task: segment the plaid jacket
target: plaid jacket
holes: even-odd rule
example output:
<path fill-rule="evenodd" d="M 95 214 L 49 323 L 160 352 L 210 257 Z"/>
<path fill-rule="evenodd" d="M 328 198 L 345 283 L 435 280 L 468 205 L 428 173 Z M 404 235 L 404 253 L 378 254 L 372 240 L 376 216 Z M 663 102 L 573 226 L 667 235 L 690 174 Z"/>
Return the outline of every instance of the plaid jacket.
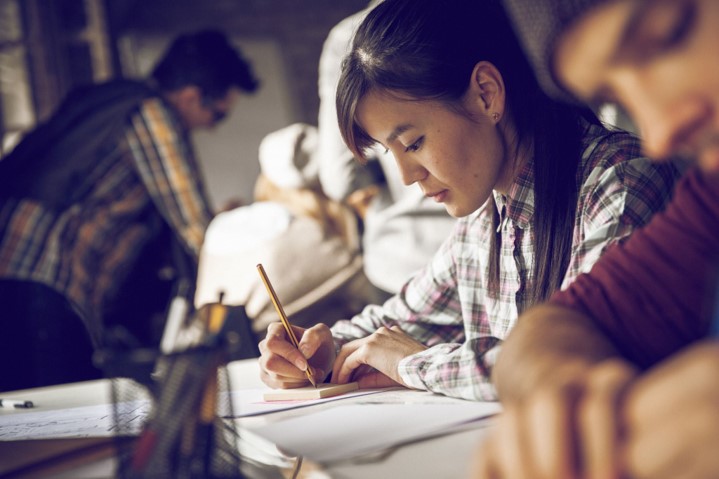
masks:
<path fill-rule="evenodd" d="M 402 380 L 412 387 L 467 399 L 497 399 L 490 380 L 492 368 L 501 343 L 516 322 L 519 312 L 530 306 L 522 292 L 533 284 L 532 274 L 535 257 L 533 252 L 534 234 L 532 219 L 534 212 L 533 163 L 530 159 L 515 179 L 506 196 L 494 193 L 495 203 L 489 201 L 475 212 L 459 220 L 453 232 L 429 263 L 405 284 L 401 292 L 382 305 L 370 305 L 354 318 L 336 323 L 332 329 L 338 347 L 352 340 L 369 335 L 381 326 L 399 325 L 404 331 L 427 346 L 427 350 L 403 359 L 398 366 Z M 653 213 L 662 209 L 668 200 L 679 173 L 673 164 L 654 164 L 641 156 L 639 140 L 626 133 L 612 132 L 592 125 L 583 139 L 583 154 L 578 170 L 579 191 L 570 263 L 563 282 L 563 288 L 581 273 L 588 271 L 609 245 L 626 237 L 649 220 Z M 492 231 L 492 213 L 496 203 L 501 219 L 500 279 L 497 291 L 488 291 L 489 244 Z"/>
<path fill-rule="evenodd" d="M 3 199 L 0 205 L 0 278 L 33 281 L 47 285 L 65 296 L 87 324 L 94 341 L 99 342 L 104 309 L 116 293 L 118 286 L 131 270 L 139 250 L 155 238 L 160 228 L 167 224 L 177 237 L 185 252 L 196 261 L 211 213 L 201 174 L 186 132 L 174 111 L 158 97 L 150 97 L 142 101 L 126 121 L 124 129 L 92 164 L 83 181 L 82 192 L 66 207 L 59 209 L 31 197 Z"/>

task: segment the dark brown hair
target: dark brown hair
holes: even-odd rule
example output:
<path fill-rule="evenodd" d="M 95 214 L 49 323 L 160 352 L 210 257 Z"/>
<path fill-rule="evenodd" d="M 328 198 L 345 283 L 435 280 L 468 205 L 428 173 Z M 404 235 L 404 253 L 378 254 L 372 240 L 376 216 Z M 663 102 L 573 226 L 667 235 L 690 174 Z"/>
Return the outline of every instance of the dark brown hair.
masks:
<path fill-rule="evenodd" d="M 226 96 L 230 88 L 237 88 L 247 93 L 254 93 L 259 88 L 259 81 L 255 76 L 251 65 L 242 55 L 240 49 L 232 44 L 224 33 L 216 30 L 205 30 L 181 35 L 174 40 L 152 71 L 151 77 L 162 91 L 173 91 L 189 85 L 197 86 L 202 92 L 204 98 L 211 100 L 220 99 Z"/>
<path fill-rule="evenodd" d="M 533 289 L 522 292 L 530 305 L 543 300 L 561 285 L 570 259 L 578 190 L 576 176 L 581 154 L 581 138 L 586 124 L 580 118 L 599 123 L 589 110 L 553 101 L 542 92 L 520 47 L 502 7 L 496 0 L 385 0 L 370 12 L 359 27 L 354 38 L 351 51 L 344 61 L 336 98 L 339 125 L 344 141 L 359 160 L 363 160 L 367 149 L 375 143 L 357 121 L 357 105 L 369 92 L 378 91 L 418 100 L 434 100 L 458 106 L 468 87 L 474 66 L 481 61 L 489 61 L 502 73 L 506 90 L 507 108 L 518 134 L 519 144 L 533 145 L 534 165 L 535 212 L 533 218 L 536 235 L 534 245 Z M 490 249 L 489 294 L 497 294 L 499 279 L 499 235 L 493 235 Z M 495 232 L 500 219 L 494 214 Z"/>

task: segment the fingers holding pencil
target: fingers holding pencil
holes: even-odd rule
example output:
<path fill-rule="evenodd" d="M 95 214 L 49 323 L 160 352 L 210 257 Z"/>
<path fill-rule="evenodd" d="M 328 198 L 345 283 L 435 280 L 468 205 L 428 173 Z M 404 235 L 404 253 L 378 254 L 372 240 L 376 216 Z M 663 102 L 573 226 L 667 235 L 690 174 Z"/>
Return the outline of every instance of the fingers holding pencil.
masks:
<path fill-rule="evenodd" d="M 285 330 L 281 323 L 273 323 L 268 328 L 266 338 L 259 343 L 261 376 L 263 381 L 269 386 L 275 388 L 292 388 L 305 386 L 309 383 L 305 372 L 308 366 L 316 382 L 321 383 L 331 370 L 334 359 L 334 345 L 331 334 L 326 325 L 320 325 L 307 329 L 291 326 L 299 340 L 300 351 L 295 347 L 288 338 Z"/>
<path fill-rule="evenodd" d="M 330 328 L 324 324 L 318 324 L 303 331 L 299 341 L 299 350 L 304 357 L 308 358 L 308 362 L 312 372 L 313 376 L 317 383 L 322 383 L 331 372 L 336 357 L 336 353 L 334 341 Z"/>
<path fill-rule="evenodd" d="M 260 365 L 264 382 L 272 387 L 291 388 L 305 386 L 308 381 L 306 371 L 309 366 L 307 359 L 302 354 L 292 343 L 288 337 L 285 329 L 281 323 L 274 323 L 269 325 L 266 337 L 259 343 L 260 357 Z"/>
<path fill-rule="evenodd" d="M 272 302 L 277 312 L 283 326 L 287 334 L 287 337 L 295 348 L 299 349 L 299 343 L 292 328 L 276 293 L 262 265 L 258 263 L 257 268 L 258 272 L 266 288 Z M 313 377 L 311 369 L 301 361 L 298 360 L 294 363 L 297 364 L 299 369 L 303 369 L 305 374 L 312 385 L 316 388 L 316 382 Z"/>

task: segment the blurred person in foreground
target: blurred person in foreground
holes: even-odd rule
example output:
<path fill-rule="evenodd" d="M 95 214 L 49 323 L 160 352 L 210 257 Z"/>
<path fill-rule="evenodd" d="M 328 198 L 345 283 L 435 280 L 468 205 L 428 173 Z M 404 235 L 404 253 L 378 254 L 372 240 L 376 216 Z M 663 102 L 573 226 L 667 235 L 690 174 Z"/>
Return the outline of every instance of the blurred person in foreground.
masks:
<path fill-rule="evenodd" d="M 483 444 L 473 477 L 494 478 L 719 478 L 719 344 L 715 339 L 717 332 L 717 275 L 719 260 L 719 60 L 715 51 L 719 41 L 719 2 L 712 0 L 579 0 L 504 0 L 536 71 L 548 93 L 589 104 L 619 103 L 634 120 L 642 134 L 645 151 L 659 162 L 679 155 L 694 162 L 676 188 L 671 204 L 626 242 L 609 250 L 593 269 L 547 303 L 525 312 L 505 344 L 493 374 L 506 409 L 489 441 Z"/>

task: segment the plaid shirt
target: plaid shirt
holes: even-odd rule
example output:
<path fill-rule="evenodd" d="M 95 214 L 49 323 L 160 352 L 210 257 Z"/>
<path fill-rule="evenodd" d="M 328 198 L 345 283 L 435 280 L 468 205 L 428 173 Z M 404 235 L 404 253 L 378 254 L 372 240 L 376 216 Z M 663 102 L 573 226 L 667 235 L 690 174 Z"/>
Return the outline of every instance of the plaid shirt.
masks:
<path fill-rule="evenodd" d="M 201 175 L 186 132 L 175 113 L 159 98 L 145 99 L 130 119 L 117 147 L 96 162 L 89 173 L 92 187 L 82 199 L 63 211 L 54 211 L 31 199 L 9 200 L 0 205 L 0 278 L 40 282 L 63 294 L 86 322 L 95 341 L 99 340 L 104 306 L 112 297 L 120 279 L 126 277 L 136 253 L 156 234 L 158 223 L 147 220 L 149 212 L 157 211 L 176 233 L 187 252 L 197 258 L 211 214 Z"/>
<path fill-rule="evenodd" d="M 495 400 L 496 393 L 490 381 L 492 368 L 501 343 L 517 320 L 518 312 L 530 306 L 521 292 L 533 286 L 532 270 L 534 262 L 532 217 L 534 212 L 533 161 L 529 160 L 515 179 L 506 196 L 495 192 L 494 197 L 501 219 L 500 279 L 497 291 L 489 293 L 487 285 L 493 202 L 489 201 L 475 212 L 459 220 L 454 230 L 428 265 L 407 282 L 401 291 L 382 305 L 370 305 L 354 318 L 336 323 L 332 328 L 337 347 L 352 340 L 368 336 L 382 326 L 398 325 L 408 334 L 427 346 L 427 350 L 404 358 L 399 365 L 399 375 L 408 386 L 461 398 Z M 581 273 L 588 271 L 609 245 L 631 234 L 634 229 L 646 223 L 653 213 L 663 208 L 679 175 L 677 168 L 670 164 L 654 164 L 641 157 L 639 141 L 626 133 L 611 132 L 593 125 L 583 139 L 583 154 L 578 173 L 579 192 L 570 263 L 563 282 L 563 288 Z"/>

